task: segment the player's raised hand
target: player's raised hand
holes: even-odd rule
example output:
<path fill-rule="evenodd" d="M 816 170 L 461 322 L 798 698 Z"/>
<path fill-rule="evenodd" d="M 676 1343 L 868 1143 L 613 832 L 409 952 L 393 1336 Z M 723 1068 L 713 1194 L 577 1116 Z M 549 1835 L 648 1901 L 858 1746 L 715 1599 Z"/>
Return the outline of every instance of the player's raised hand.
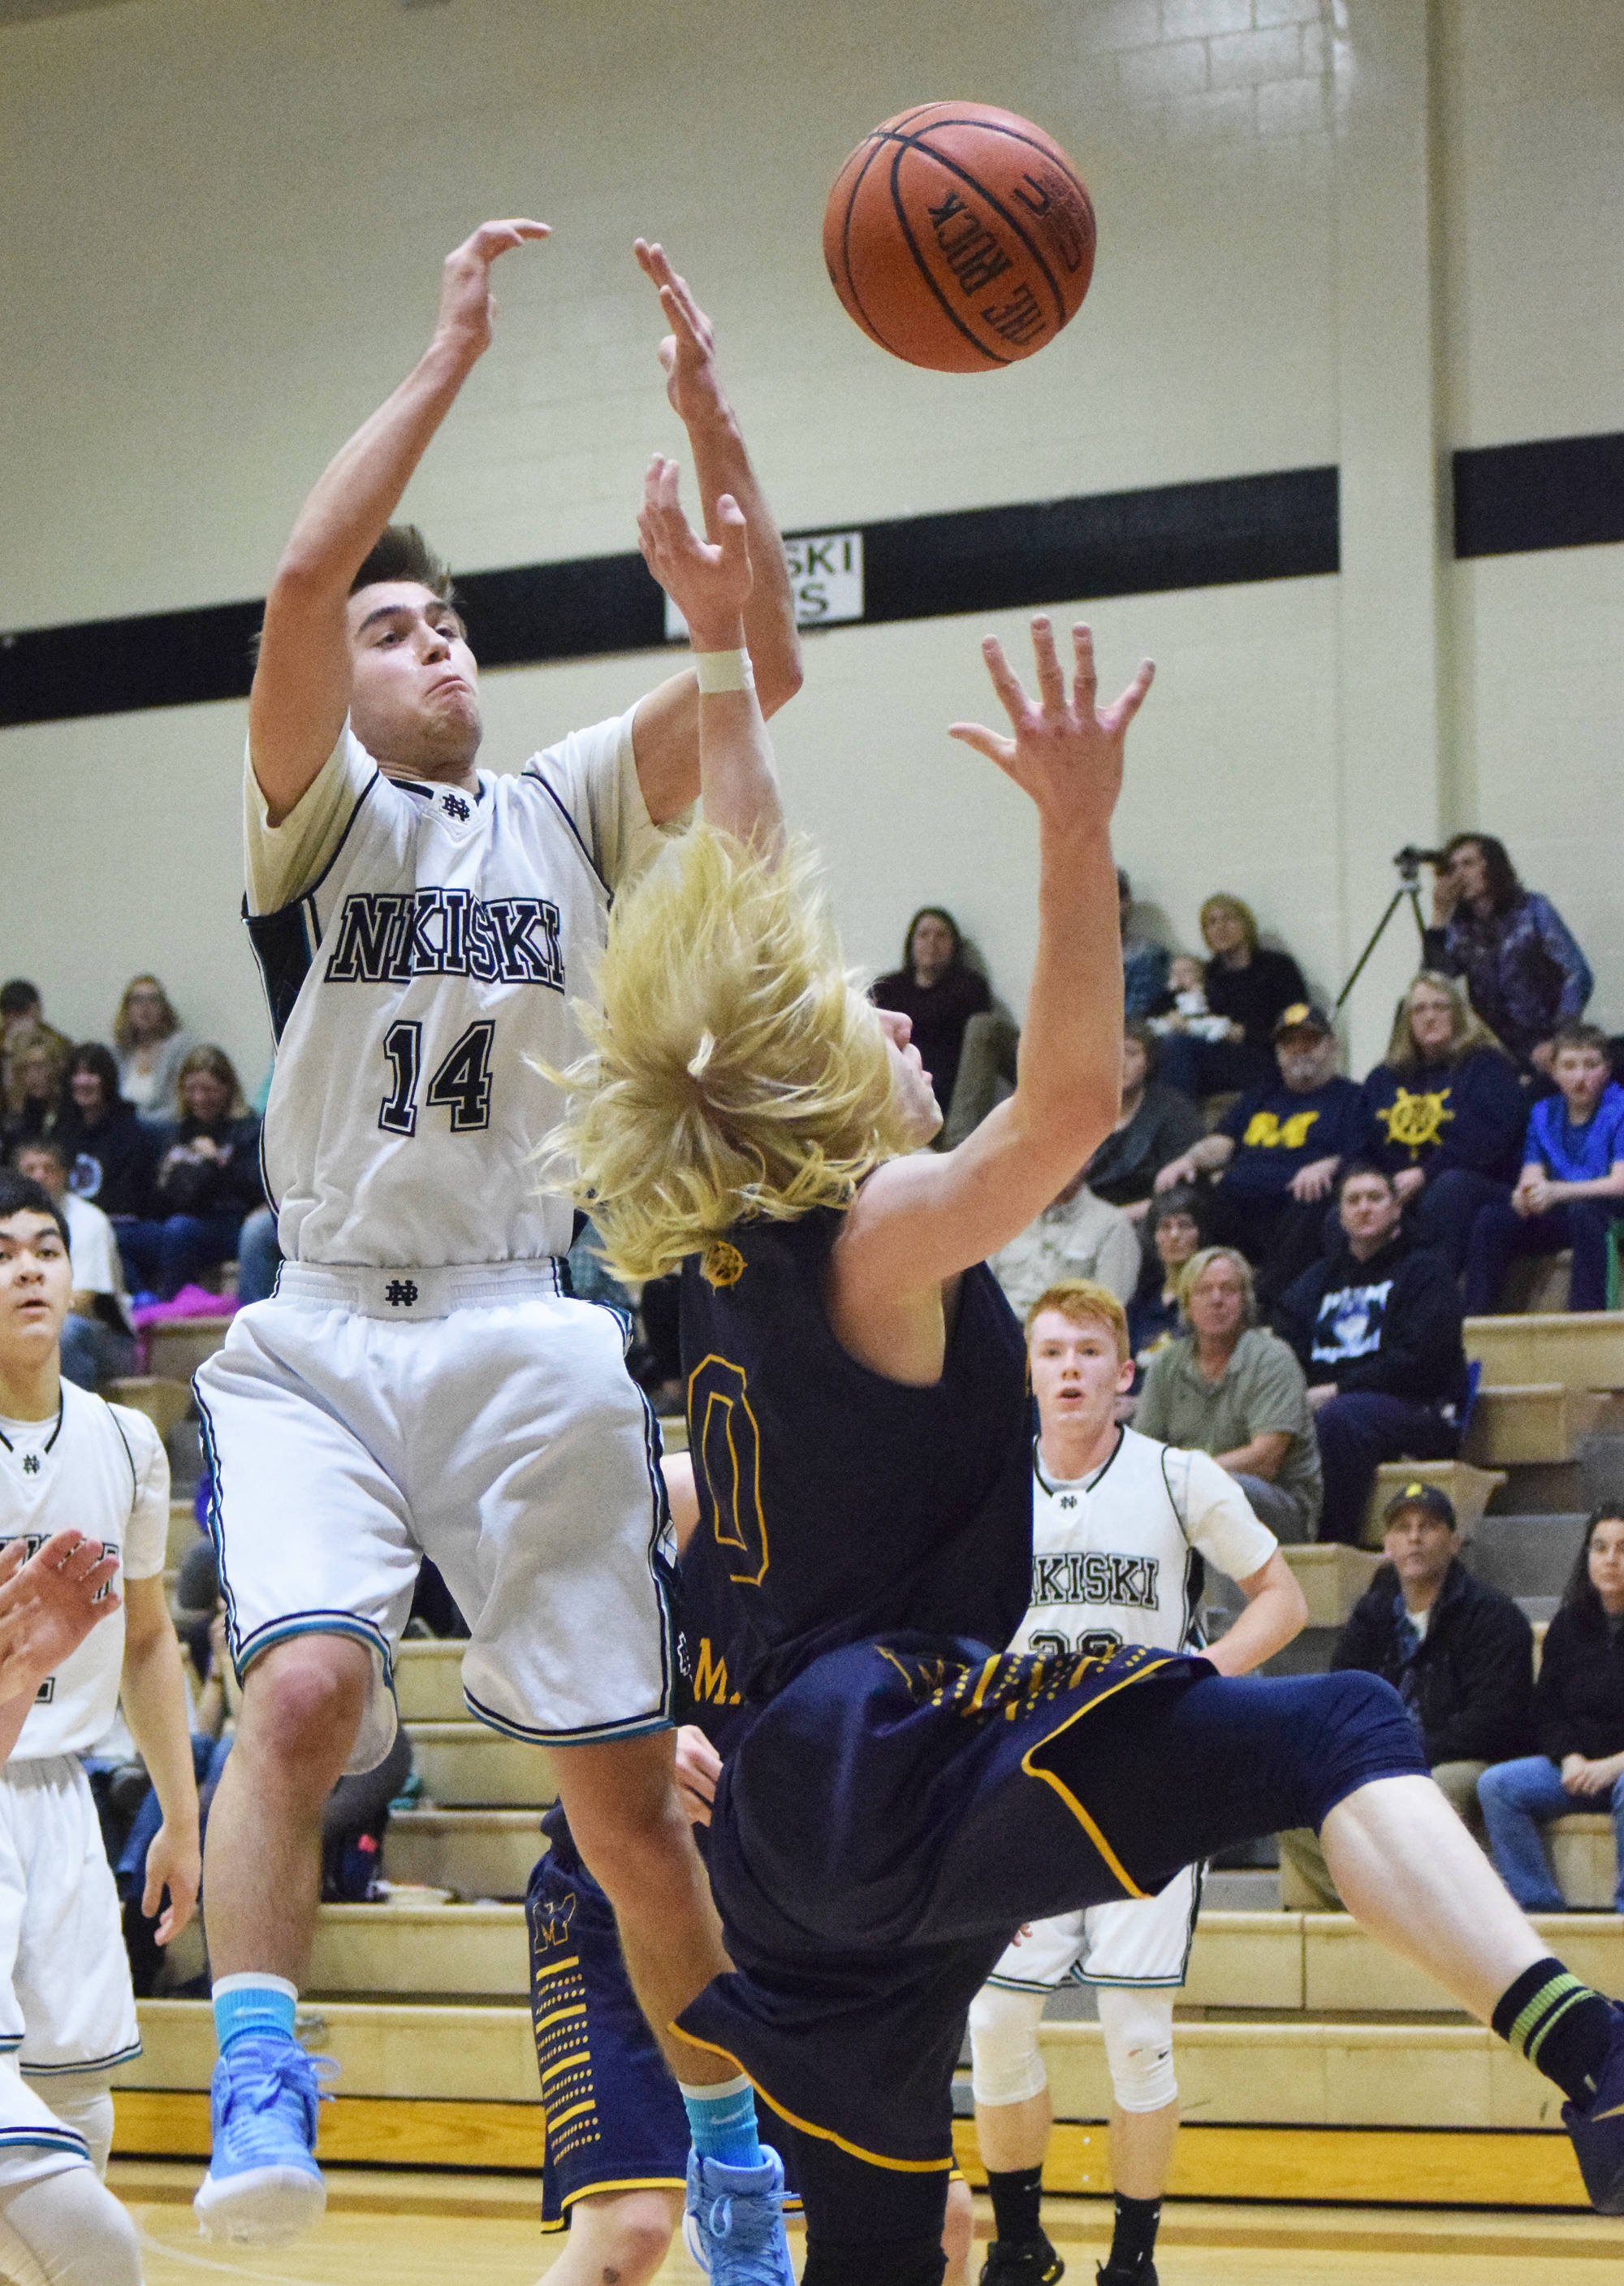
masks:
<path fill-rule="evenodd" d="M 684 616 L 696 650 L 731 649 L 741 645 L 741 614 L 753 582 L 743 513 L 730 493 L 721 494 L 715 504 L 716 544 L 703 540 L 693 531 L 680 503 L 678 464 L 655 454 L 645 475 L 643 499 L 638 516 L 639 546 L 649 568 Z"/>
<path fill-rule="evenodd" d="M 0 1703 L 35 1688 L 85 1640 L 95 1625 L 118 1608 L 120 1599 L 110 1585 L 117 1571 L 117 1557 L 106 1554 L 101 1544 L 73 1530 L 54 1534 L 28 1559 L 25 1541 L 13 1541 L 0 1557 Z"/>
<path fill-rule="evenodd" d="M 1075 671 L 1069 692 L 1049 619 L 1040 613 L 1031 622 L 1037 688 L 1037 698 L 1029 696 L 996 637 L 988 636 L 981 646 L 991 680 L 1011 722 L 1013 736 L 1005 737 L 974 722 L 954 722 L 949 734 L 992 761 L 1031 797 L 1047 824 L 1088 827 L 1108 824 L 1120 790 L 1125 734 L 1152 682 L 1155 666 L 1147 659 L 1121 697 L 1102 713 L 1099 708 L 1092 630 L 1081 622 L 1072 628 Z"/>
<path fill-rule="evenodd" d="M 495 306 L 490 276 L 493 263 L 502 254 L 525 243 L 546 239 L 550 233 L 549 225 L 525 218 L 486 221 L 445 259 L 437 335 L 472 358 L 482 354 L 492 340 Z"/>
<path fill-rule="evenodd" d="M 667 395 L 674 408 L 687 427 L 730 417 L 714 362 L 714 328 L 699 307 L 686 280 L 676 272 L 660 244 L 637 239 L 633 248 L 641 269 L 658 289 L 663 312 L 671 329 L 659 344 L 658 356 L 666 378 Z"/>
<path fill-rule="evenodd" d="M 145 1919 L 157 1919 L 154 1934 L 156 1943 L 166 1946 L 187 1926 L 195 1909 L 201 1872 L 201 1856 L 195 1823 L 189 1834 L 173 1834 L 166 1821 L 153 1838 L 147 1851 L 141 1908 Z M 159 1916 L 159 1908 L 167 1889 L 169 1902 Z"/>

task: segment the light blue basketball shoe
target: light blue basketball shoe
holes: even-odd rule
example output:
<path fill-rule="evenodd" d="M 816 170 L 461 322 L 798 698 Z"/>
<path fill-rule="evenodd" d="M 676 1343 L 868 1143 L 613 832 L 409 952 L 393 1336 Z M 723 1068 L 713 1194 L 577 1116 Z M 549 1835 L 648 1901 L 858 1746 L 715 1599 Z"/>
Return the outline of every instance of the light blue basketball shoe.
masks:
<path fill-rule="evenodd" d="M 313 2158 L 319 2106 L 326 2098 L 319 2083 L 338 2070 L 331 2058 L 309 2056 L 291 2037 L 250 2033 L 236 2039 L 217 2062 L 211 2084 L 212 2154 L 209 2169 L 193 2203 L 202 2230 L 215 2239 L 262 2246 L 287 2245 L 320 2218 L 327 2203 L 324 2179 Z"/>
<path fill-rule="evenodd" d="M 688 2251 L 715 2286 L 795 2286 L 783 2221 L 784 2170 L 778 2154 L 765 2148 L 761 2164 L 747 2167 L 731 2166 L 690 2151 L 682 2237 Z"/>

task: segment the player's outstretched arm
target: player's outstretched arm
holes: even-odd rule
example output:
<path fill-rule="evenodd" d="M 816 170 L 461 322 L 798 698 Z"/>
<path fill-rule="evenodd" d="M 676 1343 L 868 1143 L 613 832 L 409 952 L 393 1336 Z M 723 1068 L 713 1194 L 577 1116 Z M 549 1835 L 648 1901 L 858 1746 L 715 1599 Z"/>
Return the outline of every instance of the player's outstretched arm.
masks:
<path fill-rule="evenodd" d="M 11 1754 L 42 1682 L 83 1642 L 94 1627 L 119 1607 L 120 1597 L 109 1587 L 117 1572 L 117 1557 L 105 1553 L 101 1543 L 71 1530 L 55 1534 L 28 1558 L 26 1541 L 19 1539 L 0 1554 L 0 1762 Z"/>
<path fill-rule="evenodd" d="M 408 376 L 334 458 L 304 503 L 278 566 L 267 603 L 249 709 L 249 745 L 256 776 L 276 822 L 295 806 L 332 752 L 349 707 L 351 668 L 344 608 L 351 582 L 386 526 L 417 463 L 493 334 L 490 268 L 501 253 L 548 235 L 548 225 L 526 219 L 486 222 L 445 259 L 438 321 L 428 349 Z"/>
<path fill-rule="evenodd" d="M 660 246 L 638 240 L 634 249 L 640 265 L 658 292 L 662 311 L 671 329 L 658 347 L 669 398 L 689 434 L 707 537 L 720 540 L 719 505 L 724 495 L 732 499 L 742 516 L 755 579 L 743 611 L 744 642 L 752 657 L 762 715 L 769 718 L 800 689 L 803 673 L 793 595 L 779 527 L 749 460 L 737 417 L 721 387 L 715 355 L 713 327 Z M 695 798 L 698 784 L 698 688 L 691 673 L 672 678 L 648 695 L 638 709 L 635 731 L 640 783 L 651 816 L 658 823 L 674 816 Z"/>
<path fill-rule="evenodd" d="M 700 786 L 707 824 L 773 851 L 783 840 L 783 817 L 773 751 L 754 688 L 742 679 L 737 688 L 706 688 L 710 667 L 721 666 L 744 648 L 743 616 L 753 585 L 744 512 L 727 493 L 713 506 L 714 542 L 702 540 L 690 525 L 680 502 L 677 463 L 657 455 L 647 472 L 638 524 L 640 548 L 651 572 L 685 615 L 698 662 L 694 679 Z M 635 734 L 641 763 L 643 730 Z"/>
<path fill-rule="evenodd" d="M 1083 1166 L 1115 1122 L 1120 1104 L 1123 980 L 1110 823 L 1121 784 L 1125 735 L 1149 688 L 1154 669 L 1147 660 L 1114 705 L 1099 709 L 1092 632 L 1083 624 L 1073 628 L 1074 674 L 1068 688 L 1048 619 L 1031 621 L 1038 694 L 1029 698 L 993 637 L 981 649 L 1011 728 L 1007 737 L 974 723 L 954 723 L 950 734 L 989 758 L 1033 800 L 1039 816 L 1038 943 L 1014 1092 L 950 1154 L 917 1154 L 885 1163 L 862 1187 L 835 1249 L 838 1279 L 881 1301 L 923 1291 L 988 1256 L 1024 1229 Z"/>
<path fill-rule="evenodd" d="M 164 1819 L 148 1850 L 142 1908 L 147 1918 L 156 1914 L 166 1888 L 170 1900 L 154 1931 L 158 1943 L 167 1943 L 186 1926 L 194 1907 L 201 1877 L 199 1814 L 187 1708 L 178 1648 L 161 1574 L 125 1580 L 127 1613 L 122 1698 L 126 1718 L 156 1792 Z"/>

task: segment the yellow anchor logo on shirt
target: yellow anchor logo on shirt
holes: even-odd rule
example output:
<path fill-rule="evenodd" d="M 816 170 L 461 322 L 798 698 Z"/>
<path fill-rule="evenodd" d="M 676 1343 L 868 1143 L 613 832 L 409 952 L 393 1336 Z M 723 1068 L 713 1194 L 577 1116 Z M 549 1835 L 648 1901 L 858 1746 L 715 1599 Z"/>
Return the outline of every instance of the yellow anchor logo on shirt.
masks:
<path fill-rule="evenodd" d="M 1447 1087 L 1437 1092 L 1411 1093 L 1399 1086 L 1391 1107 L 1376 1110 L 1376 1116 L 1386 1129 L 1390 1144 L 1409 1147 L 1414 1155 L 1440 1142 L 1442 1124 L 1456 1115 L 1447 1105 L 1451 1090 Z"/>

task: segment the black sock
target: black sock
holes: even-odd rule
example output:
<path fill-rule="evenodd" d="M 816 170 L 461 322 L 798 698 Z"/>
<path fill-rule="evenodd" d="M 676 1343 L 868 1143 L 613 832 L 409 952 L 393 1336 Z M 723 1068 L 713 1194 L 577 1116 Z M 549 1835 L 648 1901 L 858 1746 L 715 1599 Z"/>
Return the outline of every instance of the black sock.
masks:
<path fill-rule="evenodd" d="M 1041 2235 L 1042 2168 L 1037 2166 L 1028 2169 L 988 2172 L 988 2183 L 994 2215 L 994 2236 L 1002 2243 L 1036 2241 Z"/>
<path fill-rule="evenodd" d="M 1118 2191 L 1115 2200 L 1115 2223 L 1113 2241 L 1104 2272 L 1113 2280 L 1135 2278 L 1148 2263 L 1154 2252 L 1161 2211 L 1161 2200 L 1131 2199 Z"/>
<path fill-rule="evenodd" d="M 1557 1958 L 1547 1956 L 1525 1971 L 1500 1998 L 1492 2018 L 1493 2030 L 1581 2108 L 1591 2100 L 1613 2030 L 1612 2004 L 1572 1975 Z"/>
<path fill-rule="evenodd" d="M 900 2240 L 831 2240 L 808 2235 L 808 2253 L 800 2286 L 942 2286 L 946 2259 L 939 2237 Z"/>

